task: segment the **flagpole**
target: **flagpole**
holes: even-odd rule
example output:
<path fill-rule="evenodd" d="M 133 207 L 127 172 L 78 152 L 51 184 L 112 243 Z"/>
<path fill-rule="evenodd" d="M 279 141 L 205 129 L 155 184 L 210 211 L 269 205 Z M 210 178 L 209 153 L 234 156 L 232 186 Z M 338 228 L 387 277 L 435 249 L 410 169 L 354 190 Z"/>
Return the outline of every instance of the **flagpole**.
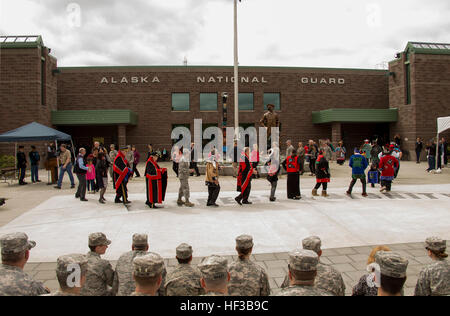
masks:
<path fill-rule="evenodd" d="M 235 104 L 234 110 L 235 132 L 235 140 L 239 140 L 239 92 L 238 61 L 238 42 L 237 19 L 237 0 L 234 0 L 234 106 Z"/>

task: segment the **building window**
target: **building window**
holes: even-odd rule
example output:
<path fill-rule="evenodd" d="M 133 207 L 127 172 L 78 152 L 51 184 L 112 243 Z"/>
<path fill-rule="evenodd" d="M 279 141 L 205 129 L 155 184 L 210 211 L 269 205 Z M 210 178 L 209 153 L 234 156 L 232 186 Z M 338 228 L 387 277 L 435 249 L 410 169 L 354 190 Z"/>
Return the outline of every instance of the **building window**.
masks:
<path fill-rule="evenodd" d="M 218 97 L 217 93 L 200 93 L 200 111 L 217 111 L 218 103 Z"/>
<path fill-rule="evenodd" d="M 172 93 L 172 111 L 189 111 L 190 109 L 190 104 L 189 97 L 190 97 L 189 93 Z"/>
<path fill-rule="evenodd" d="M 279 111 L 280 109 L 281 111 L 280 93 L 264 93 L 263 101 L 264 103 L 264 109 L 267 110 L 267 106 L 268 104 L 272 104 L 275 106 L 275 110 Z"/>
<path fill-rule="evenodd" d="M 246 110 L 250 111 L 254 110 L 254 94 L 252 93 L 239 93 L 239 110 Z"/>

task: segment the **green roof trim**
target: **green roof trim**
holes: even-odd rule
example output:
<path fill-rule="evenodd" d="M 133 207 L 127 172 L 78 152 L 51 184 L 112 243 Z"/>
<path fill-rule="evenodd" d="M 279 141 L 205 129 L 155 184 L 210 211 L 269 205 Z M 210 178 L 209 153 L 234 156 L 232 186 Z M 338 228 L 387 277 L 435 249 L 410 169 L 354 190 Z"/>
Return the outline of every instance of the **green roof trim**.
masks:
<path fill-rule="evenodd" d="M 137 125 L 138 119 L 138 114 L 130 110 L 69 110 L 65 111 L 52 111 L 51 116 L 52 125 L 58 126 L 69 125 L 73 126 L 84 125 Z"/>
<path fill-rule="evenodd" d="M 342 108 L 334 109 L 329 109 L 321 111 L 312 112 L 312 118 L 313 124 L 320 124 L 336 122 L 347 123 L 377 123 L 398 122 L 398 108 L 382 109 L 356 109 Z"/>
<path fill-rule="evenodd" d="M 21 35 L 17 36 L 0 36 L 0 48 L 36 48 L 44 46 L 44 44 L 41 36 L 39 35 Z"/>
<path fill-rule="evenodd" d="M 408 42 L 408 43 L 405 49 L 405 53 L 426 54 L 448 55 L 450 55 L 450 44 L 442 43 L 435 43 L 415 42 Z"/>

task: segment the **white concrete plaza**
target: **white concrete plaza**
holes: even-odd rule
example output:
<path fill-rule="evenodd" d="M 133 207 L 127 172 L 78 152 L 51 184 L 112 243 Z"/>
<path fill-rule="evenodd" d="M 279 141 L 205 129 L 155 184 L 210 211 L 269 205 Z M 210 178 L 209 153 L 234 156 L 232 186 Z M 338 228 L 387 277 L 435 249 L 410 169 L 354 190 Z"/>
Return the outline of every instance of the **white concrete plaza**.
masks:
<path fill-rule="evenodd" d="M 268 200 L 268 191 L 253 191 L 251 197 L 254 205 L 238 206 L 233 199 L 237 192 L 221 192 L 219 200 L 220 208 L 209 208 L 205 206 L 206 192 L 194 192 L 191 199 L 197 206 L 193 208 L 177 207 L 175 193 L 167 193 L 164 209 L 150 210 L 145 204 L 145 195 L 141 193 L 129 195 L 133 202 L 128 211 L 122 204 L 112 204 L 113 195 L 107 195 L 108 203 L 101 206 L 92 195 L 89 202 L 82 203 L 71 195 L 55 196 L 37 206 L 0 228 L 0 234 L 16 231 L 25 231 L 38 245 L 32 252 L 30 262 L 54 262 L 60 254 L 87 251 L 87 237 L 90 232 L 103 231 L 113 241 L 104 258 L 114 260 L 131 247 L 131 235 L 136 232 L 148 232 L 151 249 L 165 257 L 174 257 L 175 247 L 182 242 L 188 242 L 193 246 L 196 256 L 205 256 L 213 253 L 227 255 L 234 254 L 234 239 L 238 234 L 247 233 L 253 235 L 255 242 L 254 253 L 287 252 L 298 246 L 301 239 L 309 235 L 319 235 L 322 239 L 324 248 L 329 248 L 413 242 L 421 242 L 430 235 L 437 235 L 445 239 L 450 239 L 450 184 L 436 185 L 398 185 L 394 187 L 395 192 L 389 195 L 380 194 L 377 189 L 369 189 L 369 198 L 362 198 L 357 184 L 352 198 L 345 196 L 345 188 L 330 188 L 330 198 L 312 198 L 309 190 L 302 192 L 304 196 L 301 201 L 286 200 L 286 191 L 277 191 L 278 201 L 272 204 Z"/>

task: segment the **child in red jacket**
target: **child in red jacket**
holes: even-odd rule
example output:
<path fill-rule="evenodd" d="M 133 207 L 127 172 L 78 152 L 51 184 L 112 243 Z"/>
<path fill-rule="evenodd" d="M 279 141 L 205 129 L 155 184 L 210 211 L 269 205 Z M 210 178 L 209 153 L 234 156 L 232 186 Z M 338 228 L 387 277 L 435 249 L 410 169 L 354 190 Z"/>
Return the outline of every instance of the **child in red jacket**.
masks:
<path fill-rule="evenodd" d="M 398 160 L 393 156 L 390 154 L 392 154 L 392 150 L 390 150 L 384 154 L 381 158 L 379 165 L 379 169 L 381 170 L 381 187 L 380 192 L 382 192 L 387 191 L 387 192 L 391 191 L 391 187 L 395 174 L 395 169 L 398 168 L 399 164 Z"/>

